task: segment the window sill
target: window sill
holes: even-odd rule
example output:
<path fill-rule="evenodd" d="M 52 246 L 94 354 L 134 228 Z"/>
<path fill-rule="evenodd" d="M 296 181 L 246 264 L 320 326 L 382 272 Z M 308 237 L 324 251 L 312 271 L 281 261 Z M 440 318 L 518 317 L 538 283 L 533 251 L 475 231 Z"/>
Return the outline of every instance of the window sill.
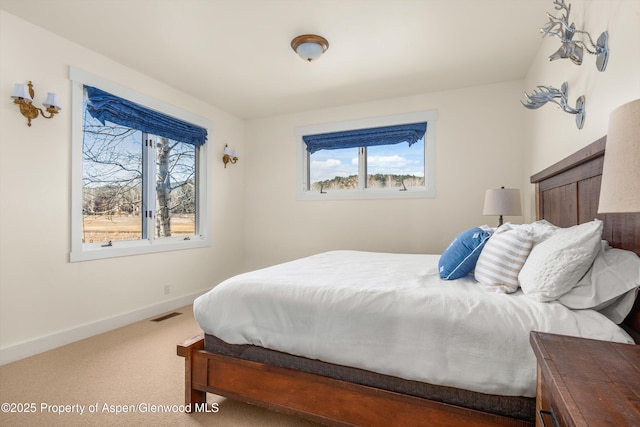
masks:
<path fill-rule="evenodd" d="M 404 199 L 431 198 L 435 198 L 435 191 L 430 189 L 423 188 L 404 191 L 397 190 L 375 191 L 348 190 L 334 191 L 327 191 L 323 193 L 316 191 L 302 191 L 297 193 L 297 200 L 302 201 L 338 200 L 362 200 L 385 199 Z"/>
<path fill-rule="evenodd" d="M 191 240 L 173 239 L 171 241 L 159 243 L 155 241 L 153 244 L 148 241 L 126 242 L 117 242 L 107 248 L 97 244 L 82 244 L 81 250 L 72 250 L 70 254 L 70 262 L 77 262 L 138 255 L 175 251 L 184 250 L 207 247 L 211 246 L 211 242 L 206 238 L 191 237 Z"/>

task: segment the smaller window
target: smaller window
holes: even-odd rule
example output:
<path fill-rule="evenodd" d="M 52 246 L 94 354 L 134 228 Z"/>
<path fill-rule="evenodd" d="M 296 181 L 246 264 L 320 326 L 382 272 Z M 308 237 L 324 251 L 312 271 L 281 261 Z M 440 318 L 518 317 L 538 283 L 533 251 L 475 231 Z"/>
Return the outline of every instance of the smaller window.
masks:
<path fill-rule="evenodd" d="M 434 148 L 435 112 L 422 112 L 380 118 L 296 128 L 298 151 L 298 200 L 308 200 L 434 197 Z"/>

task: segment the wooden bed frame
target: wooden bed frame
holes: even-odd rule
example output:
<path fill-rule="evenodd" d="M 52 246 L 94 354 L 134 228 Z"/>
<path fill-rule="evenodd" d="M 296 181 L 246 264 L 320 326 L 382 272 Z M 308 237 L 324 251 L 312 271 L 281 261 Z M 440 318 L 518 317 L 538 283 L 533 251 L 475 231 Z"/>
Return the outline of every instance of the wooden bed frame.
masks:
<path fill-rule="evenodd" d="M 206 392 L 223 396 L 329 425 L 340 426 L 366 425 L 371 426 L 396 426 L 418 425 L 441 426 L 462 425 L 485 426 L 533 426 L 529 422 L 347 382 L 285 368 L 213 354 L 204 350 L 204 338 L 202 334 L 178 345 L 177 354 L 185 358 L 185 401 L 194 412 L 206 402 Z M 566 227 L 600 218 L 605 222 L 603 236 L 612 246 L 633 251 L 640 255 L 640 214 L 617 214 L 597 215 L 600 182 L 606 137 L 604 137 L 530 178 L 536 187 L 536 215 L 538 219 L 545 219 L 559 226 Z M 640 334 L 640 297 L 625 322 L 626 328 Z"/>

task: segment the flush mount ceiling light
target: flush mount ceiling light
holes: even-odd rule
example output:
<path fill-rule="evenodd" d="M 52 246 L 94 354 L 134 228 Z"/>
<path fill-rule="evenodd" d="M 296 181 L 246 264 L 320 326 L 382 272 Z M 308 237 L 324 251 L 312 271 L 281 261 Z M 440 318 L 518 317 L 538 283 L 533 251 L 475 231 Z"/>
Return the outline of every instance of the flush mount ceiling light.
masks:
<path fill-rule="evenodd" d="M 311 34 L 306 34 L 295 37 L 291 42 L 291 47 L 301 58 L 309 62 L 317 59 L 328 49 L 329 45 L 328 41 L 324 38 L 320 36 Z"/>

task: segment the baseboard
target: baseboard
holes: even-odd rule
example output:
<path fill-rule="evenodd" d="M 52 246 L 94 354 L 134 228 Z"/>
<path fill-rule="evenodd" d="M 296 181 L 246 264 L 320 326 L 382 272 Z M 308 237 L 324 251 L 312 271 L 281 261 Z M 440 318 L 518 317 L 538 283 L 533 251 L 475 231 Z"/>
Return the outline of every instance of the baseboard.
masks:
<path fill-rule="evenodd" d="M 0 365 L 2 365 L 47 351 L 77 341 L 149 318 L 193 303 L 194 299 L 206 291 L 196 293 L 180 297 L 101 320 L 59 332 L 6 347 L 0 348 Z"/>

